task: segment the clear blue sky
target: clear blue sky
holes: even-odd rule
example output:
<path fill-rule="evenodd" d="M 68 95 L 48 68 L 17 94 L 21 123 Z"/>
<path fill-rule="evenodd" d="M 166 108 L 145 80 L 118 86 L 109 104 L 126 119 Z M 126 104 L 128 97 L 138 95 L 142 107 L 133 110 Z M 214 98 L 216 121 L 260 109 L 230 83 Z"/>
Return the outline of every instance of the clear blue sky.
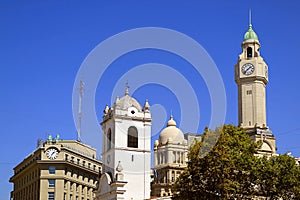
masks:
<path fill-rule="evenodd" d="M 173 1 L 111 1 L 104 3 L 93 1 L 1 1 L 0 8 L 1 45 L 0 46 L 1 70 L 0 89 L 1 93 L 0 116 L 1 132 L 0 191 L 0 200 L 8 199 L 12 186 L 7 180 L 13 175 L 13 168 L 36 148 L 36 139 L 41 138 L 46 139 L 48 133 L 53 135 L 60 134 L 62 139 L 76 139 L 76 132 L 72 112 L 72 95 L 75 78 L 81 64 L 88 54 L 102 41 L 125 30 L 142 27 L 162 27 L 172 29 L 188 35 L 204 47 L 216 64 L 224 82 L 227 101 L 226 123 L 237 124 L 237 87 L 234 81 L 234 66 L 241 51 L 240 45 L 248 26 L 248 9 L 252 9 L 252 23 L 261 43 L 261 54 L 269 66 L 269 83 L 267 87 L 267 122 L 276 137 L 279 154 L 292 151 L 294 156 L 300 156 L 300 125 L 299 118 L 300 108 L 299 104 L 300 68 L 299 59 L 300 35 L 300 5 L 299 1 L 261 1 L 257 0 L 247 1 Z M 172 54 L 155 50 L 141 50 L 119 57 L 107 70 L 99 82 L 94 103 L 96 107 L 99 121 L 101 121 L 102 111 L 106 103 L 110 104 L 111 92 L 115 84 L 125 72 L 135 66 L 151 62 L 161 63 L 175 68 L 188 79 L 195 90 L 200 103 L 200 125 L 197 132 L 201 133 L 203 129 L 209 122 L 211 113 L 209 93 L 201 76 L 196 76 L 186 62 Z M 177 119 L 180 115 L 179 102 L 169 90 L 158 85 L 152 84 L 141 87 L 132 95 L 143 103 L 145 98 L 149 99 L 150 104 L 161 104 L 165 110 L 160 109 L 161 115 L 153 113 L 156 118 L 153 123 L 157 131 L 163 126 L 171 110 Z M 84 141 L 100 150 L 101 144 L 100 133 L 85 129 L 83 121 L 82 137 Z"/>

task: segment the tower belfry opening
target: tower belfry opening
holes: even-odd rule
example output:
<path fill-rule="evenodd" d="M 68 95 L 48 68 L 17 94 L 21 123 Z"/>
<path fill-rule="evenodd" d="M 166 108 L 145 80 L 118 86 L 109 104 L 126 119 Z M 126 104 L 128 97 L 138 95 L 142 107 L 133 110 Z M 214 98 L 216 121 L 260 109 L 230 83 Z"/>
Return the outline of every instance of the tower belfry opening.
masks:
<path fill-rule="evenodd" d="M 252 49 L 253 48 L 249 47 L 247 49 L 247 58 L 252 58 Z"/>

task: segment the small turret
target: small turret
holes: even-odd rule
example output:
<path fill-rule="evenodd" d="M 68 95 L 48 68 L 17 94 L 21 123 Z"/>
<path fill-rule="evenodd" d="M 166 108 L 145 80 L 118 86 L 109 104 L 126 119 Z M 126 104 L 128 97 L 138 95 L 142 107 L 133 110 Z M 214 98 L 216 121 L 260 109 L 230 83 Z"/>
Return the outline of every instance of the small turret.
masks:
<path fill-rule="evenodd" d="M 148 99 L 146 99 L 145 103 L 143 108 L 144 112 L 149 112 L 150 108 L 150 106 L 148 102 Z"/>

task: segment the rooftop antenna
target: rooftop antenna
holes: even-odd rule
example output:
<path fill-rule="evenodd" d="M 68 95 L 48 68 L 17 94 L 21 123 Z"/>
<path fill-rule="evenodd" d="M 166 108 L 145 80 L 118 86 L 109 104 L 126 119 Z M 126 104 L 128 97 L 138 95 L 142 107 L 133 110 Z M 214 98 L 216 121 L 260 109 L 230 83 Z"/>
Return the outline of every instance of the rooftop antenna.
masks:
<path fill-rule="evenodd" d="M 81 139 L 81 128 L 82 112 L 82 102 L 83 92 L 83 88 L 84 84 L 83 81 L 80 81 L 79 97 L 79 102 L 78 113 L 78 117 L 77 132 L 77 139 L 80 143 Z"/>

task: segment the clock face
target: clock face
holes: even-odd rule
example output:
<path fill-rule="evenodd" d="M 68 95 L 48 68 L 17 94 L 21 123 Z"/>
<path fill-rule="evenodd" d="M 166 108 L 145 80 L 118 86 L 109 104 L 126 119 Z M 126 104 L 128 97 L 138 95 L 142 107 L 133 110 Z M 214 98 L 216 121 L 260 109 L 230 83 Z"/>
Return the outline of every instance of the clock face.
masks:
<path fill-rule="evenodd" d="M 58 155 L 58 153 L 57 149 L 53 148 L 51 148 L 47 150 L 46 153 L 47 157 L 50 159 L 56 159 Z"/>
<path fill-rule="evenodd" d="M 254 66 L 250 63 L 246 63 L 246 64 L 242 66 L 242 73 L 246 75 L 249 75 L 253 73 L 254 71 Z"/>

